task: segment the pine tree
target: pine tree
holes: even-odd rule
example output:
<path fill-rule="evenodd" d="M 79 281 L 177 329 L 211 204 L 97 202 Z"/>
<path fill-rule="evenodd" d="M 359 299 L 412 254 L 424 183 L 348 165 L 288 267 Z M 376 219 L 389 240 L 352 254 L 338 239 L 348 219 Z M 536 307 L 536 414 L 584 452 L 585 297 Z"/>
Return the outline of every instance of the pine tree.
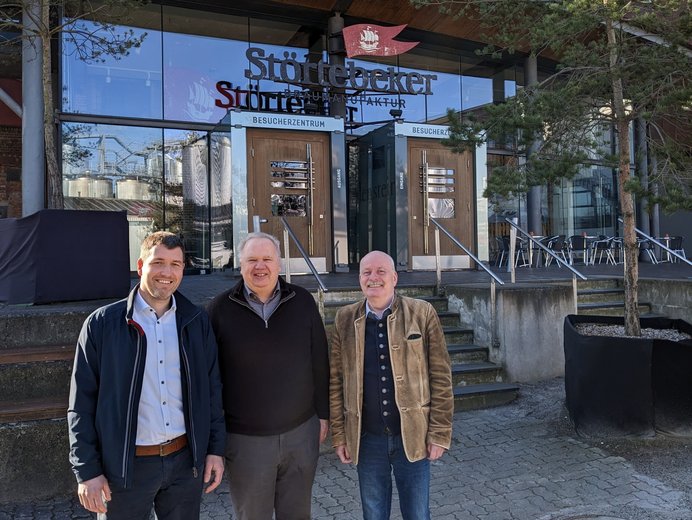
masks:
<path fill-rule="evenodd" d="M 638 251 L 635 227 L 635 195 L 667 210 L 692 209 L 692 49 L 692 17 L 686 0 L 410 0 L 416 6 L 436 5 L 450 16 L 475 18 L 484 29 L 483 41 L 492 42 L 483 52 L 497 56 L 519 52 L 554 62 L 553 71 L 534 85 L 527 85 L 504 103 L 487 107 L 480 118 L 449 112 L 452 133 L 448 143 L 455 150 L 465 150 L 487 140 L 499 142 L 514 141 L 516 153 L 526 157 L 526 161 L 494 169 L 487 186 L 486 196 L 519 194 L 532 188 L 575 176 L 581 166 L 597 153 L 599 138 L 605 129 L 615 128 L 616 154 L 599 156 L 603 163 L 616 169 L 620 210 L 623 221 L 625 308 L 625 331 L 627 335 L 640 336 L 638 301 Z M 657 166 L 648 172 L 648 184 L 640 182 L 630 167 L 630 129 L 636 122 L 645 122 L 648 128 L 646 145 Z"/>

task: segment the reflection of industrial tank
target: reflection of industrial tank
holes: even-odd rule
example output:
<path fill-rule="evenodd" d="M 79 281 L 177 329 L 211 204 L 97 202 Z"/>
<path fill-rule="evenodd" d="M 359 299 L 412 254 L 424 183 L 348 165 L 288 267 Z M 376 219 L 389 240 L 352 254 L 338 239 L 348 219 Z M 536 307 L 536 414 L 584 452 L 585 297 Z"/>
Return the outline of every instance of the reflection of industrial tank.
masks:
<path fill-rule="evenodd" d="M 68 196 L 73 197 L 89 197 L 89 177 L 80 177 L 68 181 Z"/>
<path fill-rule="evenodd" d="M 150 200 L 150 189 L 148 183 L 133 179 L 125 179 L 116 181 L 117 193 L 117 198 L 131 200 Z"/>
<path fill-rule="evenodd" d="M 90 196 L 98 198 L 113 198 L 113 188 L 112 181 L 108 179 L 92 179 L 90 185 Z"/>
<path fill-rule="evenodd" d="M 67 180 L 67 188 L 66 192 L 67 196 L 72 197 L 110 198 L 113 198 L 113 190 L 112 181 L 108 179 L 83 176 Z"/>

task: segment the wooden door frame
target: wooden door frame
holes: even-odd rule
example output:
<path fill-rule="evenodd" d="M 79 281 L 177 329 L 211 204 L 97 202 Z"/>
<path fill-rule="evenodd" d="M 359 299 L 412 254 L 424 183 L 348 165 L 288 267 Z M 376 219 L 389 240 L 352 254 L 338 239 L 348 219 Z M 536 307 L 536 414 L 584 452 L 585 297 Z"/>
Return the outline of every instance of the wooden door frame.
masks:
<path fill-rule="evenodd" d="M 455 194 L 457 218 L 461 218 L 460 211 L 467 211 L 470 222 L 462 224 L 463 232 L 469 235 L 455 237 L 474 253 L 476 249 L 475 230 L 475 212 L 473 207 L 475 204 L 473 174 L 474 170 L 474 158 L 473 153 L 469 152 L 467 157 L 460 157 L 455 160 L 455 170 L 460 181 L 466 181 L 456 185 L 456 190 L 463 190 L 464 195 Z M 408 137 L 406 151 L 409 175 L 409 212 L 414 215 L 421 212 L 412 208 L 413 201 L 418 201 L 418 192 L 413 193 L 418 184 L 420 161 L 411 155 L 414 148 L 453 153 L 450 149 L 446 147 L 437 139 L 428 139 L 420 137 Z M 435 247 L 434 240 L 430 240 L 428 254 L 414 255 L 413 216 L 408 221 L 408 264 L 410 270 L 426 270 L 435 268 Z M 447 254 L 441 253 L 442 268 L 472 268 L 472 262 L 469 256 L 459 248 L 454 247 Z M 466 202 L 470 206 L 467 210 L 461 208 Z M 460 163 L 464 160 L 470 161 L 466 166 Z M 442 235 L 441 242 L 450 240 Z M 434 232 L 434 225 L 430 224 L 430 231 Z"/>
<path fill-rule="evenodd" d="M 332 206 L 330 184 L 330 144 L 329 135 L 323 132 L 309 132 L 297 130 L 281 130 L 261 128 L 249 128 L 246 135 L 247 143 L 247 168 L 248 218 L 252 219 L 255 212 L 251 202 L 258 189 L 256 183 L 261 179 L 257 178 L 262 172 L 258 174 L 253 145 L 254 140 L 270 141 L 274 139 L 288 141 L 293 140 L 308 143 L 318 144 L 320 149 L 320 157 L 314 163 L 319 165 L 317 174 L 321 176 L 320 191 L 314 195 L 323 199 L 317 210 L 316 221 L 321 221 L 320 225 L 322 236 L 319 245 L 325 253 L 313 253 L 311 259 L 324 258 L 324 266 L 320 266 L 318 261 L 313 260 L 318 270 L 325 272 L 331 271 L 333 267 L 333 261 L 331 248 L 332 222 L 331 210 Z M 295 250 L 291 254 L 291 272 L 307 271 L 307 267 L 303 270 L 304 260 Z M 284 250 L 284 239 L 282 234 L 277 236 Z M 307 252 L 307 243 L 300 243 Z M 289 240 L 292 250 L 295 245 L 292 240 Z"/>

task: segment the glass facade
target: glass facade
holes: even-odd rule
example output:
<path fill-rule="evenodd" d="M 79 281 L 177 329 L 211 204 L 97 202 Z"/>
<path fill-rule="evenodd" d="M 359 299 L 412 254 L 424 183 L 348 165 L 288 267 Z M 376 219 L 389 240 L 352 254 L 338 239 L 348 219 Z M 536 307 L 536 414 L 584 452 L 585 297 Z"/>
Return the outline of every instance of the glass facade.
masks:
<path fill-rule="evenodd" d="M 291 77 L 301 71 L 315 70 L 320 63 L 329 64 L 324 23 L 294 23 L 157 5 L 152 5 L 131 15 L 135 21 L 118 29 L 143 38 L 142 45 L 121 56 L 102 55 L 99 60 L 84 60 L 78 45 L 68 37 L 62 38 L 61 68 L 61 99 L 62 161 L 67 208 L 127 210 L 131 233 L 131 265 L 134 270 L 140 240 L 152 230 L 165 229 L 180 233 L 185 240 L 187 267 L 195 269 L 217 269 L 233 265 L 233 213 L 230 135 L 214 128 L 230 109 L 328 115 L 333 103 L 345 101 L 347 142 L 399 117 L 407 122 L 445 124 L 447 109 L 472 110 L 516 94 L 523 76 L 521 67 L 500 63 L 494 70 L 469 51 L 426 47 L 425 42 L 401 56 L 347 60 L 364 71 L 394 69 L 396 73 L 434 75 L 431 92 L 418 94 L 346 90 L 346 97 L 338 99 L 323 86 L 307 86 Z M 611 172 L 594 165 L 568 184 L 543 188 L 546 227 L 553 233 L 569 234 L 581 230 L 596 234 L 614 234 L 616 196 Z M 525 198 L 507 201 L 491 200 L 490 227 L 504 215 L 516 215 L 525 220 Z M 349 156 L 348 179 L 360 168 L 366 166 L 376 172 L 384 154 L 364 157 L 355 150 Z M 276 60 L 276 75 L 259 73 L 270 55 Z M 359 235 L 359 218 L 349 215 L 349 233 Z M 97 25 L 87 19 L 79 22 L 84 30 L 96 31 Z M 494 158 L 490 153 L 488 164 L 491 173 Z M 438 213 L 452 208 L 432 208 Z M 388 223 L 389 217 L 373 221 Z"/>

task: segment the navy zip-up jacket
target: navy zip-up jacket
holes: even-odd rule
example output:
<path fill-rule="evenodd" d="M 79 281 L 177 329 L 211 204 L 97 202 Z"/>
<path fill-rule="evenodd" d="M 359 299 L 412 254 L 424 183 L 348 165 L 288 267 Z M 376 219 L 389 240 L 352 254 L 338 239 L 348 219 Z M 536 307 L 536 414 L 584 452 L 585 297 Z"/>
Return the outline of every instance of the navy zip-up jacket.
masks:
<path fill-rule="evenodd" d="M 132 319 L 134 298 L 139 288 L 138 284 L 127 298 L 98 309 L 87 318 L 80 333 L 74 363 L 67 414 L 70 445 L 70 462 L 79 483 L 103 474 L 111 482 L 127 487 L 132 484 L 138 409 L 145 365 L 147 343 L 142 328 Z M 176 291 L 176 319 L 180 354 L 185 424 L 194 466 L 190 472 L 202 471 L 207 454 L 224 456 L 225 431 L 216 343 L 207 314 Z"/>

